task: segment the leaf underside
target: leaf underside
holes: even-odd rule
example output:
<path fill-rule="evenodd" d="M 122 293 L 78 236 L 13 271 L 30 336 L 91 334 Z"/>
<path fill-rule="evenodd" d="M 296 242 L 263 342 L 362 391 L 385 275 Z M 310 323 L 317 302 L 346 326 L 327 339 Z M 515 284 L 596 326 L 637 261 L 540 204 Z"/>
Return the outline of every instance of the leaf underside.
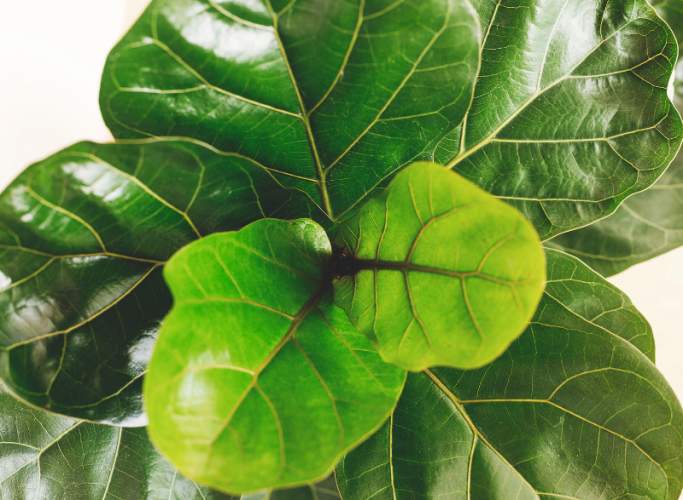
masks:
<path fill-rule="evenodd" d="M 372 438 L 348 455 L 336 471 L 341 493 L 347 498 L 401 499 L 413 498 L 618 498 L 628 496 L 677 500 L 683 474 L 683 412 L 674 394 L 647 356 L 653 346 L 649 327 L 624 296 L 578 260 L 560 252 L 548 250 L 549 287 L 534 319 L 523 336 L 497 361 L 480 370 L 462 371 L 441 368 L 411 375 L 393 418 Z"/>
<path fill-rule="evenodd" d="M 435 365 L 463 368 L 479 367 L 495 359 L 520 335 L 533 315 L 545 285 L 545 262 L 543 249 L 535 230 L 520 213 L 454 173 L 432 163 L 416 163 L 403 170 L 390 184 L 387 190 L 364 205 L 356 217 L 337 226 L 335 242 L 351 259 L 359 271 L 335 283 L 336 300 L 347 312 L 358 329 L 376 340 L 383 358 L 413 371 L 419 371 Z"/>

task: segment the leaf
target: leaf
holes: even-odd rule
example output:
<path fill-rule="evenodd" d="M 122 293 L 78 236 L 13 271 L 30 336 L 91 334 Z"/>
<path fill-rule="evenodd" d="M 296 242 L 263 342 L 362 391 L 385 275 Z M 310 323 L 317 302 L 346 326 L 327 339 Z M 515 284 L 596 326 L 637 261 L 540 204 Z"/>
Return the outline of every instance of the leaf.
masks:
<path fill-rule="evenodd" d="M 297 197 L 284 190 L 260 167 L 238 156 L 222 155 L 187 141 L 133 141 L 122 145 L 77 144 L 29 168 L 0 195 L 0 373 L 13 392 L 31 403 L 71 416 L 125 425 L 145 425 L 141 407 L 141 384 L 159 323 L 170 308 L 170 298 L 161 274 L 161 266 L 177 249 L 206 233 L 236 228 L 267 214 L 288 216 L 290 207 L 297 207 Z M 292 213 L 301 213 L 302 208 L 291 208 Z"/>
<path fill-rule="evenodd" d="M 674 157 L 683 136 L 680 119 L 665 93 L 676 56 L 675 37 L 645 0 L 477 1 L 473 7 L 467 0 L 260 0 L 156 0 L 109 56 L 100 98 L 105 120 L 117 137 L 188 136 L 226 152 L 238 152 L 278 171 L 285 186 L 302 190 L 334 221 L 342 219 L 401 168 L 417 160 L 437 160 L 524 211 L 545 239 L 609 215 L 626 197 L 651 185 Z"/>
<path fill-rule="evenodd" d="M 578 260 L 560 252 L 548 250 L 549 288 L 529 329 L 500 359 L 482 369 L 468 372 L 442 368 L 411 375 L 393 418 L 372 438 L 346 457 L 336 474 L 344 498 L 402 499 L 406 498 L 501 499 L 524 498 L 636 498 L 678 499 L 683 479 L 683 412 L 673 392 L 653 364 L 627 339 L 636 340 L 632 335 L 638 327 L 643 338 L 652 336 L 649 327 L 624 297 L 621 309 L 613 298 L 618 292 Z M 555 294 L 564 288 L 566 292 L 561 298 Z"/>
<path fill-rule="evenodd" d="M 683 5 L 676 0 L 652 0 L 652 4 L 660 15 L 665 19 L 673 30 L 678 40 L 683 40 Z"/>
<path fill-rule="evenodd" d="M 577 256 L 604 275 L 609 276 L 616 274 L 635 264 L 645 261 L 683 245 L 683 153 L 680 153 L 663 176 L 655 185 L 646 191 L 635 195 L 622 204 L 615 214 L 586 228 L 571 232 L 554 239 L 551 244 L 555 247 L 565 250 Z M 679 0 L 653 2 L 653 4 L 674 29 L 680 42 L 683 38 L 683 5 Z M 679 61 L 674 89 L 674 102 L 679 111 L 683 111 L 683 62 Z"/>
<path fill-rule="evenodd" d="M 94 498 L 126 500 L 229 500 L 233 498 L 197 485 L 178 474 L 154 449 L 144 428 L 125 428 L 96 424 L 57 415 L 25 406 L 0 388 L 0 497 L 5 498 L 33 500 L 63 498 Z M 239 497 L 244 500 L 331 500 L 339 497 L 332 477 L 319 484 L 303 487 L 297 490 L 284 490 Z"/>
<path fill-rule="evenodd" d="M 168 264 L 164 273 L 176 300 L 173 310 L 164 321 L 145 382 L 145 403 L 149 418 L 150 436 L 156 445 L 185 476 L 222 491 L 237 493 L 301 485 L 327 477 L 342 455 L 368 437 L 386 420 L 396 404 L 405 380 L 405 371 L 383 362 L 367 339 L 354 330 L 344 312 L 329 301 L 330 241 L 322 228 L 311 220 L 283 221 L 267 219 L 253 223 L 238 232 L 212 235 L 182 249 Z"/>
<path fill-rule="evenodd" d="M 578 257 L 605 276 L 611 276 L 619 273 L 634 265 L 650 259 L 683 245 L 683 156 L 679 156 L 662 178 L 651 188 L 628 199 L 615 214 L 604 220 L 582 229 L 561 235 L 549 242 L 552 247 L 564 250 Z"/>
<path fill-rule="evenodd" d="M 227 498 L 202 488 L 182 477 L 155 451 L 148 439 L 144 428 L 133 429 L 94 424 L 29 408 L 20 403 L 3 391 L 0 395 L 0 494 L 3 498 L 35 500 L 62 498 L 89 498 L 136 500 L 168 499 L 191 500 Z"/>
<path fill-rule="evenodd" d="M 377 340 L 382 357 L 407 369 L 417 371 L 437 365 L 471 368 L 482 366 L 496 358 L 520 335 L 533 315 L 545 286 L 545 262 L 543 249 L 535 230 L 520 213 L 459 176 L 435 164 L 415 163 L 395 177 L 385 192 L 362 207 L 354 219 L 340 225 L 335 243 L 350 257 L 351 275 L 336 282 L 337 302 L 345 309 L 358 329 Z"/>
<path fill-rule="evenodd" d="M 242 500 L 336 500 L 341 498 L 333 475 L 322 482 L 288 490 L 278 490 L 270 492 L 242 495 L 238 498 Z"/>

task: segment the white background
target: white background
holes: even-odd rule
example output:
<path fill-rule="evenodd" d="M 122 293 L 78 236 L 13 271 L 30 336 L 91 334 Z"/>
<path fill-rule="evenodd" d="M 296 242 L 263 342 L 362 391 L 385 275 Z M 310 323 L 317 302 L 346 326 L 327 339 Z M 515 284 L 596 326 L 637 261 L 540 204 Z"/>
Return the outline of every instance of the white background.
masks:
<path fill-rule="evenodd" d="M 147 0 L 34 0 L 28 1 L 3 2 L 0 18 L 0 59 L 2 66 L 0 77 L 0 190 L 26 166 L 74 142 L 85 139 L 105 141 L 111 138 L 101 119 L 98 106 L 98 94 L 100 74 L 107 53 L 146 4 Z M 658 365 L 683 400 L 683 332 L 681 326 L 683 311 L 683 248 L 635 267 L 611 280 L 627 293 L 652 324 L 656 336 Z"/>

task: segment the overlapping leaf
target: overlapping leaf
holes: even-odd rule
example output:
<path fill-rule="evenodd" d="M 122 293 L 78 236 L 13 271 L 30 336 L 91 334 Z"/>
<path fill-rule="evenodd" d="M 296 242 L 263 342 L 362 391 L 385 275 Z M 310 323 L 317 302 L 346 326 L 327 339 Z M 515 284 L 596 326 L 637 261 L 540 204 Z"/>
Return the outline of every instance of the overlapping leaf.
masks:
<path fill-rule="evenodd" d="M 284 184 L 305 191 L 331 217 L 343 214 L 388 175 L 417 156 L 432 154 L 440 138 L 459 124 L 468 105 L 477 66 L 479 27 L 474 13 L 466 0 L 413 0 L 391 4 L 374 0 L 270 0 L 226 2 L 197 0 L 156 0 L 113 52 L 104 73 L 101 102 L 106 121 L 117 137 L 182 135 L 204 141 L 224 151 L 237 151 L 281 172 Z"/>
<path fill-rule="evenodd" d="M 534 229 L 520 213 L 449 170 L 432 163 L 415 163 L 395 177 L 385 192 L 362 207 L 355 218 L 340 225 L 335 243 L 346 256 L 344 261 L 350 275 L 335 282 L 336 301 L 345 308 L 358 330 L 377 340 L 382 358 L 416 372 L 435 365 L 463 368 L 479 367 L 495 359 L 520 335 L 533 315 L 545 285 L 545 260 L 542 246 Z"/>
<path fill-rule="evenodd" d="M 405 371 L 383 362 L 367 338 L 353 328 L 344 312 L 331 303 L 329 277 L 332 249 L 325 231 L 311 220 L 283 221 L 268 219 L 251 224 L 237 232 L 212 235 L 183 249 L 167 265 L 165 273 L 175 299 L 174 308 L 163 324 L 145 382 L 145 400 L 152 440 L 184 475 L 219 490 L 238 493 L 310 483 L 328 475 L 343 453 L 364 440 L 384 422 L 394 408 L 405 380 Z"/>
<path fill-rule="evenodd" d="M 113 145 L 79 144 L 27 169 L 0 197 L 0 359 L 3 378 L 15 393 L 34 404 L 77 417 L 134 425 L 141 425 L 141 382 L 160 321 L 170 308 L 170 298 L 161 275 L 161 265 L 180 247 L 206 233 L 240 227 L 246 222 L 271 214 L 289 215 L 289 207 L 296 207 L 296 197 L 281 188 L 265 170 L 240 156 L 222 155 L 188 142 L 144 141 Z M 291 211 L 297 214 L 306 209 L 300 204 Z"/>
<path fill-rule="evenodd" d="M 482 369 L 470 371 L 439 369 L 411 375 L 395 414 L 377 435 L 347 456 L 336 473 L 343 496 L 350 498 L 399 499 L 408 498 L 571 498 L 575 499 L 637 497 L 676 500 L 680 495 L 683 477 L 683 412 L 674 394 L 644 353 L 651 353 L 652 341 L 650 329 L 624 296 L 576 259 L 555 251 L 548 251 L 549 286 L 537 314 L 526 332 L 500 359 Z"/>
<path fill-rule="evenodd" d="M 240 152 L 281 173 L 284 184 L 303 191 L 333 219 L 343 216 L 395 172 L 417 159 L 435 159 L 524 210 L 544 238 L 587 224 L 612 212 L 627 196 L 652 184 L 673 158 L 681 141 L 681 121 L 666 96 L 666 86 L 677 55 L 674 36 L 645 0 L 614 1 L 588 0 L 505 0 L 469 3 L 465 0 L 262 0 L 256 1 L 156 0 L 113 52 L 106 67 L 101 99 L 105 118 L 117 137 L 181 135 L 204 141 L 223 151 Z"/>
<path fill-rule="evenodd" d="M 623 203 L 614 215 L 587 228 L 565 234 L 553 240 L 552 245 L 562 248 L 579 257 L 604 275 L 612 275 L 622 271 L 630 266 L 649 259 L 673 249 L 683 244 L 683 152 L 679 154 L 662 178 L 652 187 L 646 191 L 633 196 Z M 677 0 L 652 2 L 657 9 L 671 25 L 679 41 L 683 39 L 683 3 Z M 683 64 L 679 59 L 674 86 L 674 102 L 680 112 L 683 108 Z"/>
<path fill-rule="evenodd" d="M 225 497 L 206 490 L 183 478 L 156 452 L 147 438 L 145 429 L 129 429 L 89 423 L 28 408 L 15 400 L 3 391 L 0 396 L 0 497 L 20 500 L 49 500 L 57 498 L 92 498 L 134 500 L 173 499 L 183 500 L 220 499 Z"/>
<path fill-rule="evenodd" d="M 0 388 L 0 497 L 18 500 L 51 500 L 57 498 L 91 498 L 127 500 L 237 500 L 199 486 L 178 474 L 154 449 L 148 439 L 146 429 L 128 429 L 90 423 L 25 407 Z M 240 497 L 244 500 L 329 500 L 339 498 L 333 477 L 323 482 L 293 490 L 285 490 Z"/>
<path fill-rule="evenodd" d="M 669 24 L 673 30 L 678 40 L 683 40 L 683 4 L 676 0 L 654 0 L 650 3 L 655 7 L 657 11 Z"/>

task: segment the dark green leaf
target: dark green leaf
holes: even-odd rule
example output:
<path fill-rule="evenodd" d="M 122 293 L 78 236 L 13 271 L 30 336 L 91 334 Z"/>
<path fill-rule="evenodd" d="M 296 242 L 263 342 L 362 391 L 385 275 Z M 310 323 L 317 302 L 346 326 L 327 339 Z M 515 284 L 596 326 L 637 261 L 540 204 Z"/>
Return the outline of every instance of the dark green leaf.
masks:
<path fill-rule="evenodd" d="M 477 371 L 439 369 L 411 375 L 393 418 L 373 438 L 347 456 L 336 472 L 340 488 L 346 498 L 400 499 L 439 498 L 463 499 L 568 498 L 572 499 L 625 498 L 678 499 L 683 481 L 683 411 L 668 384 L 636 344 L 647 352 L 652 348 L 650 328 L 622 295 L 574 258 L 556 251 L 548 251 L 549 288 L 527 332 L 497 361 Z"/>
<path fill-rule="evenodd" d="M 333 475 L 321 482 L 297 488 L 285 490 L 278 490 L 264 493 L 243 495 L 239 497 L 242 500 L 337 500 L 341 499 L 335 480 Z"/>
<path fill-rule="evenodd" d="M 0 497 L 17 500 L 89 499 L 98 498 L 105 500 L 238 500 L 199 486 L 178 474 L 153 448 L 144 428 L 130 429 L 90 423 L 26 407 L 0 389 Z M 339 497 L 333 477 L 320 483 L 293 490 L 284 490 L 239 497 L 243 500 L 331 500 Z"/>
<path fill-rule="evenodd" d="M 678 40 L 683 40 L 683 4 L 678 0 L 654 0 L 650 3 L 655 7 L 657 11 L 669 24 L 673 30 Z"/>
<path fill-rule="evenodd" d="M 141 415 L 141 378 L 144 373 L 158 325 L 170 308 L 170 297 L 161 275 L 161 266 L 178 248 L 206 233 L 241 227 L 244 223 L 270 214 L 302 213 L 296 197 L 281 188 L 267 171 L 238 156 L 223 155 L 187 142 L 145 141 L 138 143 L 111 145 L 79 144 L 27 169 L 0 197 L 0 357 L 2 376 L 14 392 L 31 403 L 73 416 L 128 425 L 145 424 Z"/>
<path fill-rule="evenodd" d="M 206 490 L 180 476 L 154 449 L 148 439 L 144 428 L 128 429 L 90 423 L 28 408 L 3 391 L 0 395 L 0 497 L 18 500 L 89 499 L 149 500 L 174 499 L 180 500 L 223 499 L 227 497 Z"/>
<path fill-rule="evenodd" d="M 562 235 L 550 242 L 551 246 L 564 250 L 578 257 L 605 276 L 612 276 L 636 264 L 650 259 L 683 245 L 683 156 L 679 156 L 660 180 L 651 188 L 630 198 L 622 204 L 615 214 L 604 220 L 582 229 Z"/>
<path fill-rule="evenodd" d="M 228 152 L 238 152 L 280 172 L 283 184 L 303 191 L 334 220 L 341 218 L 399 169 L 418 159 L 436 159 L 526 212 L 544 238 L 582 226 L 609 214 L 629 195 L 652 184 L 674 157 L 682 138 L 681 120 L 667 99 L 666 88 L 676 57 L 676 39 L 646 1 L 566 0 L 477 0 L 472 6 L 468 0 L 232 0 L 156 0 L 108 59 L 100 98 L 105 118 L 116 137 L 188 136 Z"/>
<path fill-rule="evenodd" d="M 336 282 L 336 300 L 347 312 L 358 330 L 377 340 L 383 359 L 408 369 L 418 371 L 436 365 L 469 368 L 479 367 L 495 359 L 523 332 L 536 309 L 545 285 L 545 258 L 538 235 L 522 214 L 456 174 L 432 163 L 416 163 L 405 169 L 391 182 L 387 190 L 364 205 L 354 219 L 340 225 L 335 243 L 343 249 L 352 268 L 350 275 Z"/>
<path fill-rule="evenodd" d="M 176 300 L 173 310 L 164 321 L 145 382 L 145 405 L 150 419 L 150 436 L 159 449 L 188 477 L 219 490 L 237 493 L 305 484 L 327 477 L 341 456 L 376 430 L 393 410 L 405 380 L 405 371 L 383 362 L 366 337 L 354 329 L 343 311 L 331 304 L 329 274 L 331 246 L 325 231 L 310 219 L 290 222 L 267 219 L 253 223 L 238 232 L 212 235 L 183 249 L 168 264 L 164 273 Z"/>
<path fill-rule="evenodd" d="M 579 257 L 604 275 L 614 275 L 633 265 L 660 255 L 683 244 L 683 152 L 679 154 L 662 178 L 652 187 L 645 192 L 634 195 L 621 205 L 615 214 L 586 228 L 568 233 L 553 240 L 552 245 L 565 250 Z M 683 3 L 679 0 L 652 2 L 658 10 L 672 26 L 679 40 L 683 40 Z M 674 102 L 679 111 L 683 110 L 683 62 L 678 61 L 674 91 Z"/>

